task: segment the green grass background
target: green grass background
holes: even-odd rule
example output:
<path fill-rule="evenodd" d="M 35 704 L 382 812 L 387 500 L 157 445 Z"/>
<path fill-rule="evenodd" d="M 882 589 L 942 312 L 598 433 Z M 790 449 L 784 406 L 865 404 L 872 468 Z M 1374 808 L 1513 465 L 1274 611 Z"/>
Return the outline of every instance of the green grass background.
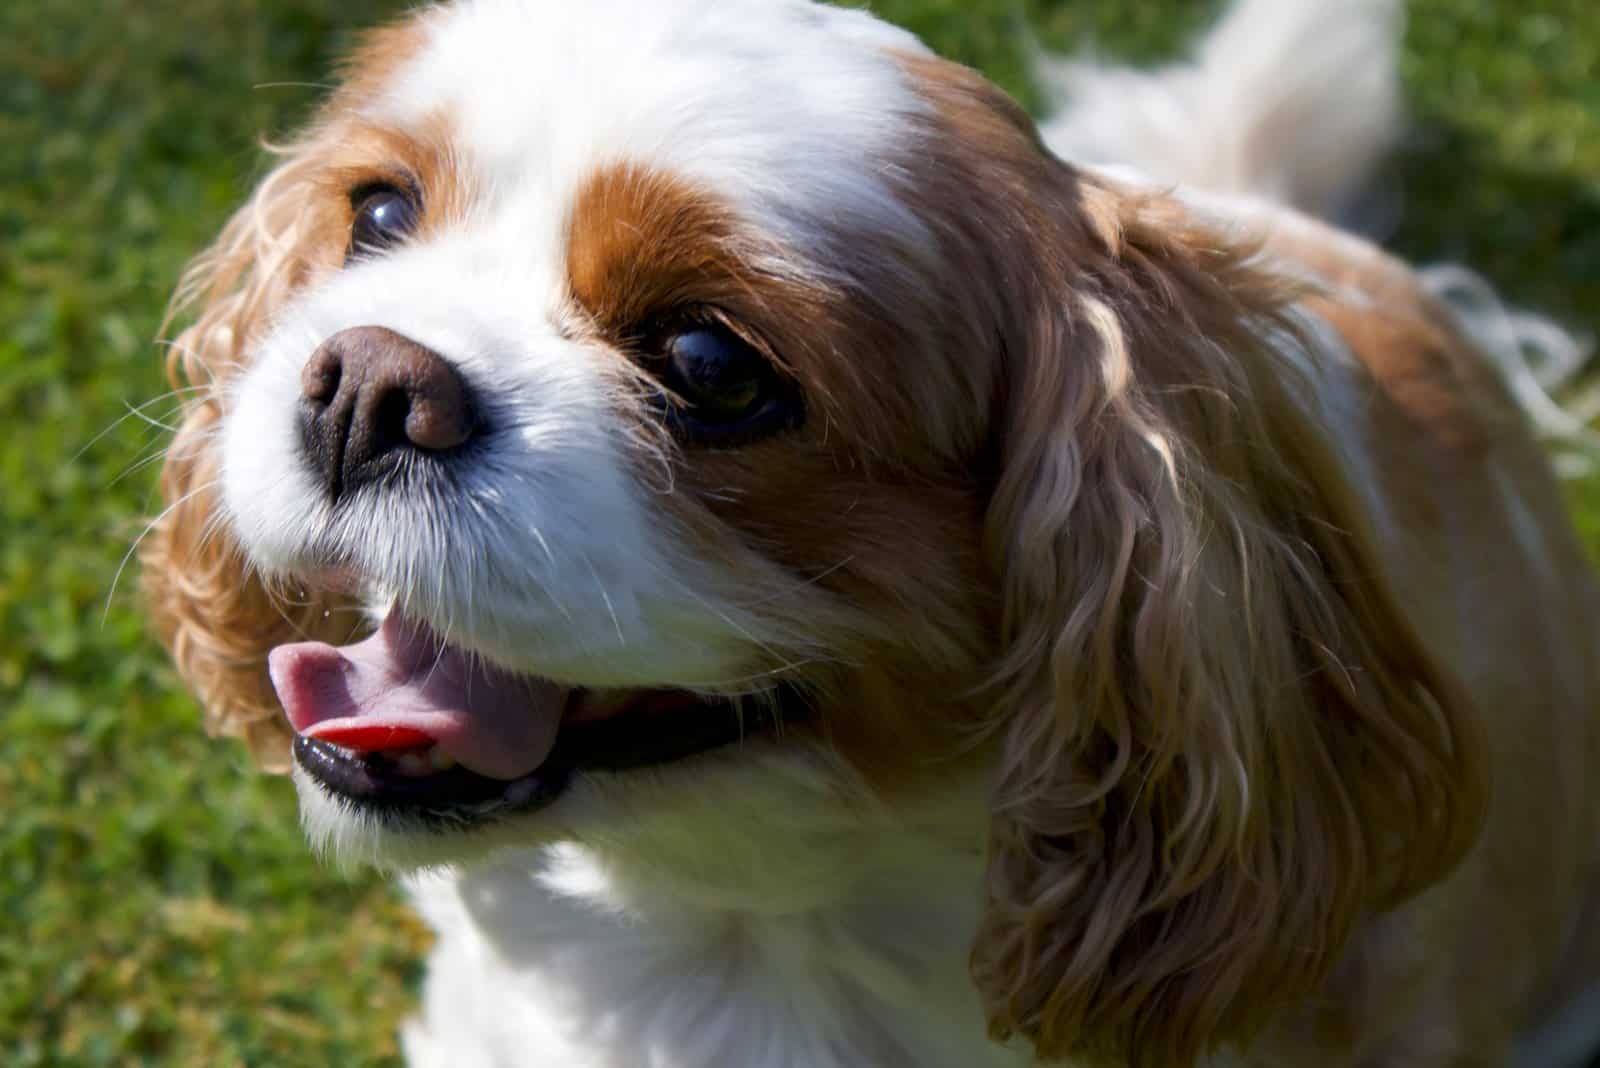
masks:
<path fill-rule="evenodd" d="M 202 738 L 194 708 L 144 630 L 131 573 L 112 579 L 155 501 L 152 464 L 166 432 L 127 413 L 164 392 L 154 338 L 164 302 L 185 260 L 205 242 L 263 168 L 256 137 L 286 130 L 305 113 L 352 30 L 400 8 L 380 0 L 12 0 L 0 5 L 0 875 L 0 1065 L 364 1065 L 395 1062 L 394 1030 L 412 995 L 427 937 L 390 891 L 371 879 L 348 880 L 316 866 L 299 839 L 291 788 L 252 773 L 238 748 Z M 1419 137 L 1399 166 L 1409 205 L 1398 244 L 1416 258 L 1464 258 L 1515 297 L 1592 332 L 1600 321 L 1600 8 L 1590 0 L 1415 0 L 1405 67 Z M 1147 58 L 1167 55 L 1208 17 L 1214 5 L 1186 0 L 880 0 L 876 8 L 1025 96 L 1019 28 L 1027 21 L 1053 46 L 1093 41 L 1107 53 Z M 1600 545 L 1600 480 L 1573 487 L 1587 534 Z M 148 409 L 159 422 L 173 407 L 164 401 Z"/>

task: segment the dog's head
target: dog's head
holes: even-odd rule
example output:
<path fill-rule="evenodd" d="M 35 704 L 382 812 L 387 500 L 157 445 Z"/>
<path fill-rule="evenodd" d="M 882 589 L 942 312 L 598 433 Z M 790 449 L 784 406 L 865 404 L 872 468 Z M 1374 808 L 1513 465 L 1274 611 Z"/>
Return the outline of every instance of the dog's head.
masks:
<path fill-rule="evenodd" d="M 1180 1060 L 1248 1029 L 1324 975 L 1356 916 L 1431 879 L 1457 857 L 1472 828 L 1476 775 L 1459 696 L 1397 610 L 1370 547 L 1373 532 L 1304 369 L 1292 292 L 1235 240 L 1195 223 L 1170 199 L 1122 190 L 1052 159 L 1024 115 L 996 89 L 865 14 L 790 0 L 541 2 L 470 0 L 379 31 L 353 59 L 346 81 L 192 273 L 184 295 L 199 311 L 175 347 L 175 372 L 199 388 L 165 467 L 168 508 L 146 550 L 147 584 L 162 631 L 218 730 L 242 734 L 268 763 L 293 762 L 309 826 L 349 856 L 394 865 L 451 861 L 493 842 L 571 838 L 668 857 L 698 820 L 783 856 L 819 810 L 837 825 L 983 778 L 989 846 L 986 909 L 972 959 L 997 1034 L 1026 1033 L 1047 1056 L 1079 1049 Z M 753 885 L 773 864 L 723 868 Z"/>

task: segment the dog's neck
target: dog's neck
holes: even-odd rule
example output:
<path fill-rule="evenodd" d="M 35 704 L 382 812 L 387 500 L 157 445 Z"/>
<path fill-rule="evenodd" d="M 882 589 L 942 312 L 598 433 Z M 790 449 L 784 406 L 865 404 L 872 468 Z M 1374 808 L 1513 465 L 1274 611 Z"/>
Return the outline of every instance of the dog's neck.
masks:
<path fill-rule="evenodd" d="M 767 812 L 775 821 L 750 820 L 751 813 L 723 812 L 721 820 L 666 821 L 626 847 L 566 844 L 507 850 L 465 870 L 416 880 L 416 900 L 441 937 L 431 963 L 422 1018 L 406 1034 L 412 1064 L 560 1065 L 564 1068 L 696 1068 L 707 1065 L 820 1068 L 868 1065 L 979 1068 L 1026 1063 L 1020 1052 L 990 1043 L 965 963 L 980 906 L 982 829 L 940 819 L 942 802 L 878 819 L 848 806 Z M 983 811 L 952 796 L 949 813 Z M 764 826 L 760 844 L 745 831 Z"/>

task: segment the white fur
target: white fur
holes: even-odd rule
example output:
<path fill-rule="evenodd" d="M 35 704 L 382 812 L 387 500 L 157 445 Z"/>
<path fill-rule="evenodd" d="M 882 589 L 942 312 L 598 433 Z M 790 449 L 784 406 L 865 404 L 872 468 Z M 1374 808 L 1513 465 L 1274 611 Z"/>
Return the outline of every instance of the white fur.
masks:
<path fill-rule="evenodd" d="M 878 166 L 898 155 L 921 107 L 891 53 L 921 51 L 915 39 L 864 14 L 795 0 L 469 0 L 429 15 L 426 46 L 370 104 L 376 118 L 402 125 L 448 115 L 463 161 L 484 190 L 462 226 L 341 274 L 287 307 L 237 387 L 225 431 L 225 491 L 232 524 L 257 567 L 286 573 L 324 555 L 351 557 L 388 598 L 503 663 L 575 684 L 718 686 L 791 637 L 729 598 L 718 572 L 662 520 L 652 487 L 625 460 L 602 353 L 563 330 L 563 230 L 574 193 L 599 166 L 629 160 L 700 180 L 730 199 L 771 242 L 769 270 L 826 280 L 861 232 L 915 251 L 927 234 L 892 194 Z M 412 882 L 418 905 L 438 933 L 420 1014 L 404 1032 L 413 1066 L 532 1066 L 536 1068 L 985 1068 L 1030 1063 L 1027 1050 L 989 1043 L 965 962 L 979 907 L 985 810 L 983 776 L 968 770 L 934 795 L 883 808 L 826 749 L 783 739 L 753 741 L 676 765 L 614 775 L 582 774 L 554 807 L 467 834 L 398 830 L 351 809 L 303 775 L 297 777 L 308 835 L 343 862 L 428 871 Z M 1393 0 L 1243 0 L 1190 64 L 1147 76 L 1081 63 L 1054 68 L 1071 104 L 1047 128 L 1053 147 L 1076 160 L 1133 165 L 1157 178 L 1332 210 L 1361 182 L 1395 130 Z M 507 428 L 457 500 L 430 503 L 363 496 L 342 516 L 322 505 L 292 444 L 299 369 L 320 342 L 341 328 L 385 325 L 448 356 Z"/>
<path fill-rule="evenodd" d="M 730 199 L 771 243 L 770 271 L 827 281 L 859 231 L 915 251 L 927 238 L 873 164 L 901 150 L 920 103 L 890 52 L 919 52 L 915 39 L 864 14 L 793 0 L 655 0 L 651 3 L 471 0 L 426 15 L 426 45 L 368 105 L 374 119 L 402 126 L 448 115 L 460 163 L 481 190 L 463 224 L 340 272 L 285 307 L 234 388 L 224 432 L 224 489 L 230 523 L 258 569 L 287 575 L 316 561 L 342 559 L 371 580 L 376 603 L 399 602 L 461 643 L 509 666 L 581 685 L 733 686 L 769 646 L 793 643 L 737 604 L 653 504 L 662 488 L 627 460 L 604 353 L 568 329 L 563 255 L 567 212 L 583 181 L 604 165 L 629 161 L 701 181 Z M 983 784 L 971 776 L 930 798 L 885 811 L 827 749 L 785 739 L 751 742 L 682 763 L 619 775 L 581 774 L 554 807 L 457 834 L 385 822 L 338 799 L 301 772 L 296 777 L 307 836 L 337 862 L 436 872 L 417 881 L 418 902 L 439 933 L 421 1015 L 406 1030 L 413 1065 L 682 1066 L 1011 1065 L 1022 1054 L 990 1042 L 964 964 L 977 912 L 984 825 Z M 459 497 L 428 502 L 365 489 L 335 510 L 323 501 L 294 442 L 301 366 L 336 331 L 368 324 L 388 327 L 445 355 L 490 408 L 492 451 L 463 475 Z"/>
<path fill-rule="evenodd" d="M 1376 172 L 1404 131 L 1398 64 L 1403 8 L 1401 0 L 1237 0 L 1223 20 L 1197 44 L 1188 60 L 1146 71 L 1090 60 L 1041 57 L 1037 68 L 1054 100 L 1054 112 L 1040 126 L 1046 143 L 1064 159 L 1104 169 L 1120 179 L 1179 188 L 1182 197 L 1214 217 L 1279 228 L 1302 226 L 1287 206 L 1322 218 L 1377 224 Z M 1556 400 L 1591 363 L 1594 340 L 1577 337 L 1547 318 L 1505 306 L 1485 280 L 1457 264 L 1423 270 L 1423 283 L 1456 313 L 1463 327 L 1506 378 L 1531 422 L 1558 448 L 1558 465 L 1566 475 L 1587 475 L 1600 460 L 1600 436 L 1590 427 L 1600 416 L 1600 390 L 1562 404 Z M 1354 237 L 1319 229 L 1316 240 L 1340 242 L 1343 256 L 1378 255 Z"/>
<path fill-rule="evenodd" d="M 927 240 L 920 225 L 869 163 L 906 142 L 909 117 L 927 110 L 887 53 L 925 53 L 917 38 L 866 14 L 797 0 L 586 0 L 465 0 L 433 20 L 428 48 L 396 76 L 393 90 L 374 107 L 378 117 L 407 124 L 447 114 L 473 169 L 487 177 L 486 211 L 501 215 L 501 224 L 543 236 L 564 221 L 563 211 L 582 181 L 607 162 L 636 161 L 695 180 L 742 206 L 783 249 L 775 270 L 825 275 L 847 250 L 840 237 L 861 230 L 914 243 Z"/>
<path fill-rule="evenodd" d="M 1130 166 L 1160 183 L 1189 185 L 1221 193 L 1256 194 L 1331 219 L 1350 209 L 1366 188 L 1376 165 L 1397 140 L 1402 126 L 1397 63 L 1401 0 L 1236 0 L 1226 17 L 1198 44 L 1189 60 L 1146 72 L 1084 59 L 1042 59 L 1039 71 L 1055 97 L 1057 110 L 1040 127 L 1048 145 L 1061 156 L 1078 163 Z"/>
<path fill-rule="evenodd" d="M 884 50 L 918 51 L 916 39 L 865 15 L 792 0 L 660 0 L 644 5 L 611 1 L 468 0 L 426 18 L 427 44 L 368 106 L 376 119 L 406 127 L 449 114 L 458 158 L 481 189 L 464 224 L 341 273 L 289 305 L 239 381 L 224 432 L 224 497 L 234 530 L 258 569 L 283 574 L 331 560 L 350 564 L 387 596 L 460 643 L 509 667 L 580 686 L 648 685 L 738 691 L 798 640 L 742 609 L 721 586 L 722 568 L 701 565 L 662 521 L 652 498 L 662 489 L 628 468 L 603 352 L 570 338 L 563 256 L 568 211 L 583 182 L 607 165 L 626 160 L 699 180 L 735 200 L 773 241 L 771 271 L 824 277 L 850 250 L 828 245 L 861 227 L 916 247 L 926 236 L 871 165 L 904 141 L 907 116 L 923 107 Z M 315 489 L 293 433 L 300 369 L 320 344 L 342 328 L 385 325 L 443 354 L 491 405 L 492 452 L 467 472 L 458 499 L 428 502 L 368 491 L 332 510 Z"/>
<path fill-rule="evenodd" d="M 684 685 L 710 685 L 747 671 L 741 633 L 757 625 L 724 604 L 715 578 L 676 547 L 622 453 L 625 437 L 602 369 L 607 353 L 562 335 L 557 301 L 562 285 L 556 247 L 544 248 L 546 262 L 522 249 L 514 271 L 489 250 L 517 246 L 517 235 L 489 223 L 348 268 L 288 307 L 238 383 L 224 438 L 224 491 L 233 526 L 258 568 L 285 573 L 315 561 L 343 561 L 453 639 L 508 664 L 575 683 L 624 686 L 675 680 Z M 481 462 L 458 466 L 459 495 L 446 501 L 370 487 L 332 508 L 310 477 L 294 431 L 302 364 L 325 339 L 348 327 L 383 325 L 447 355 L 483 401 L 493 438 Z"/>
<path fill-rule="evenodd" d="M 656 1068 L 738 1065 L 747 1068 L 854 1068 L 861 1065 L 982 1067 L 1026 1064 L 1022 1052 L 989 1043 L 964 964 L 978 903 L 975 886 L 982 848 L 982 786 L 970 782 L 909 818 L 840 796 L 832 771 L 811 775 L 787 757 L 778 763 L 758 758 L 721 792 L 715 774 L 701 805 L 672 804 L 653 818 L 642 812 L 650 841 L 630 850 L 601 834 L 599 844 L 510 850 L 455 877 L 424 876 L 413 884 L 418 903 L 442 939 L 431 965 L 422 1014 L 406 1031 L 406 1050 L 412 1064 Z M 737 801 L 737 815 L 718 807 Z"/>

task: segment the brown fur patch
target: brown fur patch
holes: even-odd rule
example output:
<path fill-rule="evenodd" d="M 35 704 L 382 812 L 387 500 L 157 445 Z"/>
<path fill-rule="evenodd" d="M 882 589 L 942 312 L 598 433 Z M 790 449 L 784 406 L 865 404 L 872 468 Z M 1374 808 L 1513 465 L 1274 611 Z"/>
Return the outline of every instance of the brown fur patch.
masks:
<path fill-rule="evenodd" d="M 310 192 L 329 205 L 330 214 L 341 204 L 346 238 L 358 204 L 352 202 L 352 194 L 366 186 L 381 184 L 393 186 L 415 197 L 421 210 L 413 237 L 423 239 L 460 223 L 466 216 L 477 194 L 477 184 L 454 147 L 450 121 L 445 113 L 437 113 L 409 130 L 374 124 L 350 114 L 334 117 L 327 132 L 323 164 Z"/>
<path fill-rule="evenodd" d="M 904 61 L 936 112 L 910 194 L 937 224 L 952 257 L 999 296 L 1001 392 L 996 412 L 997 484 L 987 519 L 989 559 L 1003 593 L 996 715 L 1005 732 L 993 822 L 988 911 L 972 959 L 997 1037 L 1025 1034 L 1044 1058 L 1080 1056 L 1117 1064 L 1186 1066 L 1223 1041 L 1249 1039 L 1289 1004 L 1318 990 L 1364 911 L 1438 879 L 1471 843 L 1483 795 L 1474 712 L 1455 679 L 1429 654 L 1386 580 L 1384 556 L 1315 400 L 1324 366 L 1308 374 L 1275 350 L 1298 336 L 1285 312 L 1306 293 L 1299 283 L 1258 263 L 1258 247 L 1197 223 L 1178 202 L 1080 175 L 1051 157 L 1017 107 L 975 74 L 931 59 Z"/>
<path fill-rule="evenodd" d="M 643 322 L 679 307 L 702 304 L 722 305 L 741 297 L 751 298 L 748 266 L 740 261 L 735 244 L 737 229 L 732 213 L 714 196 L 684 180 L 636 165 L 616 165 L 595 173 L 580 187 L 569 220 L 566 260 L 570 289 L 579 304 L 613 341 L 626 341 Z"/>
<path fill-rule="evenodd" d="M 957 456 L 923 429 L 938 409 L 906 403 L 916 384 L 937 376 L 925 356 L 940 340 L 908 327 L 904 307 L 879 305 L 900 295 L 885 284 L 869 299 L 771 269 L 778 251 L 711 192 L 635 165 L 601 170 L 586 183 L 571 215 L 567 263 L 574 299 L 605 340 L 626 355 L 644 323 L 691 308 L 709 309 L 767 352 L 803 392 L 808 418 L 800 429 L 734 450 L 671 446 L 674 492 L 659 500 L 698 541 L 700 554 L 740 573 L 745 586 L 741 600 L 762 604 L 798 637 L 795 649 L 771 649 L 750 671 L 798 677 L 818 698 L 823 730 L 868 779 L 884 790 L 926 772 L 936 757 L 950 758 L 955 725 L 972 721 L 967 690 L 986 641 L 976 542 L 978 492 Z M 973 401 L 960 416 L 971 423 L 982 406 Z"/>
<path fill-rule="evenodd" d="M 1317 304 L 1358 351 L 1371 404 L 1360 430 L 1379 485 L 1355 487 L 1304 401 L 1316 384 L 1284 365 L 1246 323 L 1275 320 L 1295 286 L 1251 263 L 1254 250 L 1189 221 L 1180 205 L 1083 177 L 1049 157 L 1020 109 L 976 75 L 933 59 L 900 57 L 932 107 L 903 158 L 865 161 L 927 225 L 931 246 L 846 234 L 858 254 L 823 283 L 805 272 L 807 249 L 776 249 L 712 191 L 626 164 L 597 173 L 574 207 L 568 270 L 583 324 L 625 364 L 639 322 L 682 303 L 711 304 L 761 343 L 805 391 L 808 420 L 797 430 L 736 451 L 669 448 L 662 517 L 738 581 L 740 605 L 781 634 L 749 667 L 799 676 L 819 698 L 825 731 L 887 796 L 908 778 L 934 782 L 980 718 L 990 724 L 997 773 L 985 915 L 972 963 L 996 1035 L 1025 1035 L 1045 1057 L 1082 1053 L 1122 1064 L 1177 1066 L 1312 1003 L 1329 1057 L 1410 1064 L 1365 1012 L 1461 1055 L 1494 1055 L 1517 1014 L 1506 976 L 1538 972 L 1524 918 L 1543 909 L 1554 940 L 1567 927 L 1548 887 L 1552 859 L 1572 865 L 1592 854 L 1592 796 L 1581 760 L 1592 748 L 1594 590 L 1535 446 L 1499 425 L 1500 399 L 1481 389 L 1447 324 L 1384 271 L 1356 285 L 1395 301 L 1381 316 L 1339 300 Z M 472 184 L 452 169 L 448 129 L 382 132 L 361 122 L 360 108 L 419 47 L 421 20 L 374 37 L 335 105 L 274 171 L 190 274 L 179 299 L 199 312 L 173 349 L 173 383 L 210 387 L 189 402 L 161 482 L 169 507 L 144 545 L 145 583 L 156 623 L 215 730 L 244 735 L 264 759 L 282 759 L 286 730 L 263 671 L 266 650 L 294 636 L 347 637 L 329 594 L 265 590 L 217 520 L 215 434 L 232 376 L 277 308 L 343 257 L 351 183 L 410 175 L 430 191 L 428 227 L 462 216 Z M 1369 916 L 1445 872 L 1472 837 L 1483 788 L 1470 707 L 1434 654 L 1442 647 L 1479 674 L 1498 734 L 1498 838 L 1425 912 Z M 1310 1045 L 1279 1029 L 1259 1063 L 1304 1063 Z M 1354 930 L 1368 953 L 1348 957 L 1342 982 L 1318 985 Z M 1397 607 L 1392 572 L 1408 564 L 1416 610 Z M 1572 767 L 1569 805 L 1549 783 L 1559 749 Z M 1523 511 L 1475 464 L 1487 446 Z M 1460 530 L 1419 522 L 1425 496 Z M 1533 535 L 1548 559 L 1506 551 Z M 1437 649 L 1416 634 L 1415 620 L 1436 620 Z M 1426 992 L 1410 958 L 1435 966 Z M 1399 536 L 1377 545 L 1379 517 Z M 660 458 L 640 449 L 641 479 Z"/>
<path fill-rule="evenodd" d="M 1465 341 L 1448 316 L 1420 286 L 1413 271 L 1383 252 L 1315 221 L 1297 216 L 1291 225 L 1273 226 L 1264 237 L 1267 253 L 1308 267 L 1329 286 L 1327 294 L 1308 299 L 1306 308 L 1333 325 L 1397 410 L 1419 432 L 1457 453 L 1481 454 L 1508 422 L 1517 418 L 1486 362 Z"/>
<path fill-rule="evenodd" d="M 417 57 L 427 43 L 433 14 L 424 11 L 372 29 L 362 34 L 356 47 L 339 66 L 340 86 L 331 102 L 332 108 L 354 114 L 391 85 L 401 68 Z"/>

